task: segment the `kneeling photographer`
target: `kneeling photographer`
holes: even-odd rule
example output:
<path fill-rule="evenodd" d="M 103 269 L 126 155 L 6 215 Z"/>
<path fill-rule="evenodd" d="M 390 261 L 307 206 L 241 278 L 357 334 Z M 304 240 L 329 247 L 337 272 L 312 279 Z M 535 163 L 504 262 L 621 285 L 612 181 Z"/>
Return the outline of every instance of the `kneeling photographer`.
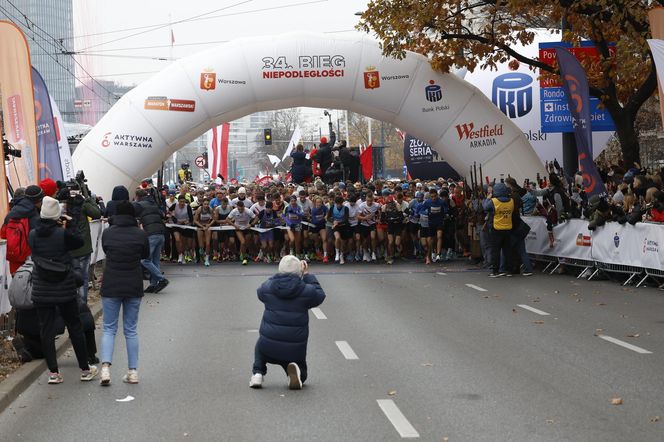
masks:
<path fill-rule="evenodd" d="M 60 202 L 64 204 L 64 208 L 66 215 L 72 218 L 71 223 L 82 238 L 84 242 L 83 246 L 70 252 L 72 259 L 73 270 L 77 275 L 78 282 L 83 284 L 78 288 L 78 293 L 83 302 L 87 304 L 88 294 L 89 272 L 92 249 L 92 243 L 90 229 L 89 219 L 96 220 L 101 218 L 102 212 L 97 203 L 95 198 L 91 197 L 83 171 L 78 171 L 76 178 L 61 184 L 57 197 Z"/>

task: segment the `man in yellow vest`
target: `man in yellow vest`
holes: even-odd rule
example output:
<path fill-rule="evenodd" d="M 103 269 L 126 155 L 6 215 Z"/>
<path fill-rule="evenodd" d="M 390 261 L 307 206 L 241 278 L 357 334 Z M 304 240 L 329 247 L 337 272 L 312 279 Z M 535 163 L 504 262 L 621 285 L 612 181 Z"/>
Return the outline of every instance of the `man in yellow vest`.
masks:
<path fill-rule="evenodd" d="M 507 273 L 499 273 L 500 265 L 501 252 L 503 252 L 505 260 L 505 269 L 511 268 L 510 263 L 511 256 L 510 243 L 513 225 L 512 221 L 514 212 L 516 208 L 514 201 L 510 196 L 509 190 L 504 183 L 498 183 L 493 187 L 493 192 L 488 194 L 487 198 L 484 202 L 484 209 L 488 216 L 489 235 L 490 239 L 492 260 L 491 259 L 492 271 L 488 276 L 494 278 L 507 275 Z"/>

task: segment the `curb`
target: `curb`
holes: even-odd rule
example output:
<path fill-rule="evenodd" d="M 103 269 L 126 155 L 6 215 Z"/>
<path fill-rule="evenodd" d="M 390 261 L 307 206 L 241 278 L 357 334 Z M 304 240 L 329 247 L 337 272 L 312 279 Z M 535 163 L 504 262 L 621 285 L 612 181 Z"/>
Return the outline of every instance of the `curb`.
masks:
<path fill-rule="evenodd" d="M 38 359 L 24 364 L 2 382 L 0 382 L 0 414 L 16 399 L 37 379 L 48 369 L 44 359 Z M 56 342 L 56 354 L 60 357 L 71 345 L 68 334 L 63 334 Z M 95 323 L 102 313 L 102 308 L 101 301 L 90 307 Z"/>

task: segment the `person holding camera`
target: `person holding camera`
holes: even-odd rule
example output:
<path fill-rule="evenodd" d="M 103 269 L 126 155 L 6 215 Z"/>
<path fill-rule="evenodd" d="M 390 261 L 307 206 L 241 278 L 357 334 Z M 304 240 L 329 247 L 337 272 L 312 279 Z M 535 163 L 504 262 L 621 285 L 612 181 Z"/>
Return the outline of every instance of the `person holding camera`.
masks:
<path fill-rule="evenodd" d="M 67 328 L 81 372 L 80 381 L 89 381 L 97 375 L 97 366 L 89 365 L 85 337 L 79 311 L 76 275 L 72 267 L 71 250 L 80 249 L 85 243 L 79 232 L 62 217 L 60 204 L 56 199 L 46 196 L 42 201 L 40 212 L 41 224 L 28 234 L 28 242 L 32 251 L 32 259 L 35 265 L 33 275 L 32 300 L 36 308 L 40 324 L 40 335 L 43 352 L 49 369 L 48 384 L 58 384 L 63 382 L 63 376 L 59 373 L 55 343 L 57 328 L 56 320 L 59 312 Z"/>
<path fill-rule="evenodd" d="M 88 297 L 88 289 L 90 265 L 92 251 L 92 243 L 89 219 L 96 220 L 100 219 L 102 215 L 101 210 L 97 204 L 96 199 L 90 197 L 82 171 L 77 174 L 75 180 L 68 181 L 58 194 L 58 199 L 65 204 L 65 210 L 67 215 L 72 218 L 70 224 L 76 229 L 85 243 L 79 248 L 70 252 L 73 267 L 78 276 L 79 281 L 83 284 L 78 289 L 79 296 L 86 304 Z"/>
<path fill-rule="evenodd" d="M 251 388 L 261 388 L 267 371 L 267 363 L 280 365 L 287 373 L 289 389 L 300 390 L 307 377 L 307 365 L 306 360 L 308 337 L 309 309 L 319 306 L 325 300 L 325 294 L 316 277 L 308 273 L 308 264 L 292 255 L 286 255 L 280 261 L 277 274 L 269 278 L 257 291 L 258 299 L 266 306 L 259 330 L 260 335 L 255 347 L 255 356 L 250 384 Z"/>

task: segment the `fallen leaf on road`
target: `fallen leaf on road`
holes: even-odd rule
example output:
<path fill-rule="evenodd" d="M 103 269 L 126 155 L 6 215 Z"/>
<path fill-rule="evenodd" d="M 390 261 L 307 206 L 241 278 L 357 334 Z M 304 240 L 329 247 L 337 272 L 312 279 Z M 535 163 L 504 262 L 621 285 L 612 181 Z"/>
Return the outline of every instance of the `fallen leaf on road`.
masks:
<path fill-rule="evenodd" d="M 549 424 L 549 425 L 554 423 L 554 420 L 549 419 L 545 421 L 547 422 L 545 423 Z"/>
<path fill-rule="evenodd" d="M 638 333 L 634 333 L 636 334 L 632 334 L 626 335 L 626 337 L 631 338 L 639 338 L 640 336 L 640 334 Z"/>
<path fill-rule="evenodd" d="M 539 325 L 544 324 L 544 321 L 532 321 L 533 324 L 535 324 Z"/>
<path fill-rule="evenodd" d="M 576 301 L 577 303 L 583 301 L 580 299 L 576 299 Z"/>
<path fill-rule="evenodd" d="M 486 299 L 489 299 L 489 296 L 485 296 L 482 298 Z"/>
<path fill-rule="evenodd" d="M 448 442 L 449 440 L 449 438 L 447 437 L 443 437 L 442 441 L 444 442 Z"/>
<path fill-rule="evenodd" d="M 422 363 L 421 365 L 424 367 L 433 367 L 433 364 L 431 363 Z"/>
<path fill-rule="evenodd" d="M 611 403 L 613 405 L 622 405 L 623 403 L 623 399 L 621 398 L 612 398 Z"/>
<path fill-rule="evenodd" d="M 129 395 L 122 399 L 116 399 L 116 402 L 130 402 L 134 400 L 135 398 L 133 396 Z"/>
<path fill-rule="evenodd" d="M 518 313 L 519 312 L 515 309 L 512 309 L 513 314 L 514 313 Z"/>
<path fill-rule="evenodd" d="M 537 303 L 541 302 L 540 301 L 540 300 L 541 299 L 537 298 L 533 300 L 532 301 L 532 302 Z"/>
<path fill-rule="evenodd" d="M 559 294 L 561 292 L 558 290 L 554 290 L 555 295 L 556 294 Z"/>
<path fill-rule="evenodd" d="M 661 420 L 660 416 L 655 416 L 651 418 L 650 421 L 654 423 L 655 422 L 659 422 Z"/>
<path fill-rule="evenodd" d="M 389 391 L 388 394 L 389 396 L 393 396 L 397 394 L 397 391 L 395 390 L 391 390 L 393 391 Z"/>
<path fill-rule="evenodd" d="M 185 437 L 188 437 L 189 435 L 189 433 L 183 433 L 184 438 Z"/>
<path fill-rule="evenodd" d="M 606 304 L 604 303 L 597 303 L 594 305 L 599 306 L 606 306 Z"/>

